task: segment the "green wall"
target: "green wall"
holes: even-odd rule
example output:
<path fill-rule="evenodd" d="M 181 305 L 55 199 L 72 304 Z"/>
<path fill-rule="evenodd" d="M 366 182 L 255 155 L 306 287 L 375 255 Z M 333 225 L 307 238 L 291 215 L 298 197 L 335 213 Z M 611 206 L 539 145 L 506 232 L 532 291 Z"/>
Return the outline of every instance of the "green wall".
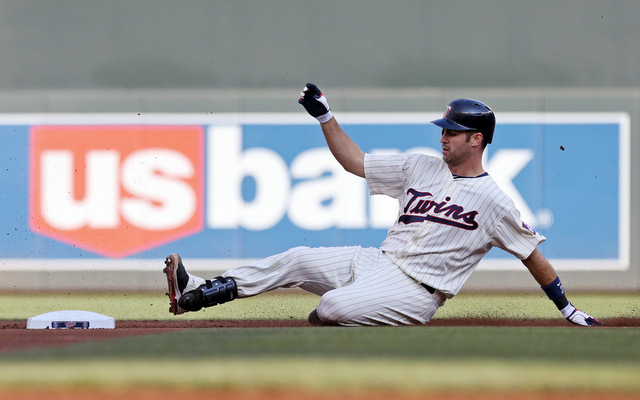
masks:
<path fill-rule="evenodd" d="M 640 87 L 640 23 L 640 4 L 635 0 L 549 0 L 523 1 L 501 0 L 403 1 L 373 0 L 323 1 L 285 0 L 181 1 L 176 0 L 98 1 L 72 0 L 5 0 L 0 3 L 0 89 L 195 88 L 297 87 L 309 80 L 327 87 L 533 87 Z"/>

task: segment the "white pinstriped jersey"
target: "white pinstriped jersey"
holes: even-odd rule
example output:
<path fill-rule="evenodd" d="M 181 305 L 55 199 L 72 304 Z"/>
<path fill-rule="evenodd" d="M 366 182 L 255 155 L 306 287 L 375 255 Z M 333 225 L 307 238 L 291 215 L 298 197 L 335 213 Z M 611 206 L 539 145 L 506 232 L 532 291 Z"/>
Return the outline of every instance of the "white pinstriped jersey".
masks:
<path fill-rule="evenodd" d="M 408 275 L 451 296 L 457 294 L 484 255 L 494 246 L 505 250 L 521 259 L 526 259 L 545 238 L 525 225 L 521 220 L 520 215 L 513 202 L 496 184 L 488 174 L 473 178 L 453 176 L 446 163 L 440 158 L 419 154 L 387 155 L 376 155 L 366 154 L 365 159 L 365 174 L 371 194 L 383 194 L 400 200 L 398 217 L 381 246 L 381 250 L 387 254 L 394 263 Z"/>

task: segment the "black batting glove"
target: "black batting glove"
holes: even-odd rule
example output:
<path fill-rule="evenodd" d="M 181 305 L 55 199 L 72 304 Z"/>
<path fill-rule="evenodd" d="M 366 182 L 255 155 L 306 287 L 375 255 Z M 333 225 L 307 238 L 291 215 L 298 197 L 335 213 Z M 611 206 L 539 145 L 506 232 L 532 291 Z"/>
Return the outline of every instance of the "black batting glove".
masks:
<path fill-rule="evenodd" d="M 330 120 L 333 116 L 331 110 L 325 97 L 318 87 L 312 83 L 307 83 L 300 95 L 298 102 L 300 104 L 306 109 L 309 114 L 317 119 L 320 123 L 324 123 Z"/>

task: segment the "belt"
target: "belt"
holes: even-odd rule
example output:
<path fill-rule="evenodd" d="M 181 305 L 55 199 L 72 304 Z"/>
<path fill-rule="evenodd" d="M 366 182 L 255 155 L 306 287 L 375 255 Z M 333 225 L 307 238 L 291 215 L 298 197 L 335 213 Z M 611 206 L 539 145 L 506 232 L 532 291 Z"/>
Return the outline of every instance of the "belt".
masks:
<path fill-rule="evenodd" d="M 421 284 L 430 294 L 434 294 L 436 290 L 436 289 L 424 283 L 421 283 Z"/>

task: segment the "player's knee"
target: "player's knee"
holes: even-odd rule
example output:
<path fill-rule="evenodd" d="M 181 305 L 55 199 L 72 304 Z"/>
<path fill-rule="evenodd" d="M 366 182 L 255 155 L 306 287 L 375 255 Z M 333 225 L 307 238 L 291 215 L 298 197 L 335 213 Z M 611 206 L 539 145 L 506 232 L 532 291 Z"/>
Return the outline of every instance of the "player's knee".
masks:
<path fill-rule="evenodd" d="M 327 312 L 324 308 L 319 306 L 311 313 L 309 317 L 309 322 L 314 325 L 338 325 L 338 319 L 335 314 Z"/>
<path fill-rule="evenodd" d="M 317 319 L 321 324 L 328 325 L 351 325 L 351 316 L 345 304 L 340 300 L 340 296 L 333 291 L 329 291 L 322 296 L 317 308 L 315 309 Z"/>

